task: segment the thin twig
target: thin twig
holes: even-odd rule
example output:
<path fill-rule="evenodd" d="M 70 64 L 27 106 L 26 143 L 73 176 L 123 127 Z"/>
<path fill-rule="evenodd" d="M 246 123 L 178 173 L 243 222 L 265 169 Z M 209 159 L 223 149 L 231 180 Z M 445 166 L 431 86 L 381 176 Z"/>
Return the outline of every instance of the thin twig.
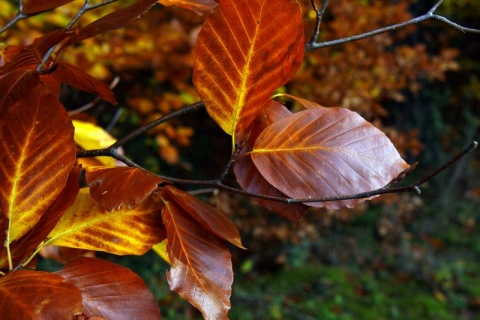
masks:
<path fill-rule="evenodd" d="M 316 14 L 316 20 L 315 24 L 314 31 L 310 40 L 307 44 L 307 47 L 312 45 L 316 43 L 318 39 L 318 37 L 320 33 L 320 29 L 321 21 L 330 0 L 323 0 L 321 9 L 318 9 L 315 0 L 311 0 L 311 3 L 312 7 Z"/>
<path fill-rule="evenodd" d="M 434 12 L 444 0 L 440 0 L 425 14 L 407 21 L 396 24 L 375 30 L 357 35 L 334 40 L 317 43 L 308 42 L 305 47 L 306 51 L 337 45 L 371 37 L 384 33 L 401 29 L 411 25 L 419 23 L 428 20 L 436 20 L 442 22 L 450 27 L 463 33 L 476 33 L 480 34 L 480 29 L 476 29 L 464 27 L 458 24 L 453 22 L 446 18 L 442 16 L 434 14 Z"/>
<path fill-rule="evenodd" d="M 95 99 L 88 103 L 76 109 L 69 111 L 68 114 L 70 116 L 83 112 L 93 107 L 102 100 L 98 95 Z M 119 82 L 120 78 L 121 77 L 116 76 L 109 86 L 110 89 L 113 90 Z"/>

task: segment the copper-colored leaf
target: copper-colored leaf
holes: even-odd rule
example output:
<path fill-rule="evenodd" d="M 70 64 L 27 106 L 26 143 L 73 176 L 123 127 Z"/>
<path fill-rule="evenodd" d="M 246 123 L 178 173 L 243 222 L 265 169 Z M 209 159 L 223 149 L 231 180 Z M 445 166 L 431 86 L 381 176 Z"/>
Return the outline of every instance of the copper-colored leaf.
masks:
<path fill-rule="evenodd" d="M 242 150 L 239 158 L 234 165 L 234 171 L 237 181 L 244 190 L 254 193 L 285 198 L 287 196 L 274 187 L 263 177 L 254 164 L 250 156 L 245 154 L 253 149 L 253 145 L 258 136 L 268 125 L 291 115 L 291 112 L 281 104 L 275 101 L 270 101 L 257 118 L 252 125 L 247 141 Z M 295 222 L 299 222 L 308 207 L 302 204 L 288 204 L 279 202 L 257 199 L 255 200 L 262 206 L 277 213 L 281 216 Z"/>
<path fill-rule="evenodd" d="M 82 299 L 80 291 L 73 283 L 56 274 L 39 271 L 19 270 L 10 273 L 0 278 L 0 307 L 2 319 L 36 319 L 40 320 L 63 319 L 74 319 L 74 316 L 82 313 Z"/>
<path fill-rule="evenodd" d="M 127 167 L 88 167 L 85 175 L 87 184 L 90 186 L 90 193 L 95 200 L 104 208 L 110 211 L 119 209 L 123 206 L 128 209 L 132 209 L 138 205 L 157 189 L 158 185 L 166 181 L 142 169 Z"/>
<path fill-rule="evenodd" d="M 33 88 L 38 85 L 39 81 L 38 73 L 32 70 L 26 69 L 18 69 L 6 74 L 6 75 L 0 77 L 0 116 L 12 105 L 25 97 L 25 91 L 29 91 Z"/>
<path fill-rule="evenodd" d="M 98 251 L 104 251 L 120 255 L 132 254 L 140 255 L 151 249 L 152 246 L 162 241 L 166 236 L 164 227 L 160 219 L 160 213 L 163 205 L 161 201 L 152 196 L 134 209 L 120 209 L 114 212 L 109 212 L 102 208 L 97 203 L 90 195 L 88 189 L 81 189 L 73 206 L 68 209 L 48 236 L 47 245 L 54 245 Z"/>
<path fill-rule="evenodd" d="M 385 186 L 408 166 L 401 158 L 389 139 L 379 130 L 355 113 L 344 108 L 317 108 L 305 110 L 287 117 L 268 126 L 257 139 L 251 155 L 256 166 L 267 181 L 292 198 L 313 198 L 343 196 L 374 190 Z M 353 206 L 364 201 L 365 199 L 310 203 L 309 205 L 334 209 Z"/>
<path fill-rule="evenodd" d="M 56 198 L 64 187 L 76 157 L 73 135 L 73 126 L 63 107 L 49 92 L 43 84 L 38 83 L 33 87 L 25 90 L 23 98 L 7 109 L 0 120 L 0 178 L 0 212 L 9 222 L 8 229 L 1 232 L 7 232 L 8 244 L 22 236 L 38 222 L 44 212 Z"/>
<path fill-rule="evenodd" d="M 168 237 L 167 249 L 171 262 L 171 268 L 167 275 L 167 279 L 171 289 L 179 294 L 194 306 L 200 310 L 205 319 L 226 319 L 230 304 L 231 286 L 233 282 L 233 274 L 230 254 L 226 243 L 207 230 L 196 221 L 192 219 L 190 215 L 175 203 L 165 200 L 165 208 L 162 214 Z"/>
<path fill-rule="evenodd" d="M 180 190 L 171 186 L 167 186 L 163 189 L 166 197 L 170 200 L 174 202 L 205 228 L 220 238 L 227 241 L 240 248 L 243 248 L 238 230 L 233 222 L 222 212 L 206 204 L 190 194 Z"/>
<path fill-rule="evenodd" d="M 114 94 L 107 84 L 93 77 L 82 70 L 72 65 L 62 62 L 57 65 L 55 69 L 50 75 L 54 77 L 60 81 L 80 90 L 87 92 L 94 93 L 101 97 L 104 100 L 114 105 L 117 103 L 116 98 Z"/>
<path fill-rule="evenodd" d="M 304 44 L 302 14 L 298 4 L 291 0 L 239 0 L 237 1 L 220 1 L 218 6 L 206 20 L 204 26 L 199 34 L 194 56 L 194 67 L 193 82 L 198 93 L 205 103 L 208 114 L 232 137 L 249 127 L 261 109 L 266 104 L 274 90 L 288 81 L 293 74 L 292 65 L 298 67 L 299 56 L 303 56 Z"/>
<path fill-rule="evenodd" d="M 217 5 L 216 1 L 212 0 L 158 0 L 159 3 L 166 6 L 176 5 L 193 11 L 200 15 L 207 13 L 208 13 Z"/>
<path fill-rule="evenodd" d="M 53 246 L 46 246 L 41 249 L 39 253 L 40 256 L 46 259 L 52 260 L 62 264 L 69 262 L 76 258 L 80 256 L 95 257 L 95 252 L 93 251 L 74 248 L 65 247 L 57 246 L 51 245 Z"/>
<path fill-rule="evenodd" d="M 83 300 L 83 313 L 91 319 L 94 317 L 99 317 L 107 319 L 161 319 L 160 311 L 156 302 L 152 294 L 148 289 L 142 279 L 132 271 L 126 268 L 110 262 L 98 259 L 85 257 L 80 257 L 66 264 L 63 270 L 56 272 L 56 274 L 74 283 L 81 291 Z"/>
<path fill-rule="evenodd" d="M 37 13 L 55 8 L 71 2 L 75 0 L 22 0 L 22 13 L 26 15 Z"/>

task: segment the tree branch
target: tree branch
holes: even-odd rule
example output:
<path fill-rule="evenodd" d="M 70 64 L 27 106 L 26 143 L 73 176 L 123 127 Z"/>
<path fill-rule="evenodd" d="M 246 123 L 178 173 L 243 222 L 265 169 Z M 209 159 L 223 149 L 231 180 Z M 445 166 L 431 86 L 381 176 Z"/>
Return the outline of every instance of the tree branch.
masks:
<path fill-rule="evenodd" d="M 322 5 L 321 9 L 318 9 L 315 0 L 311 0 L 311 4 L 316 14 L 316 20 L 315 24 L 314 31 L 310 40 L 307 44 L 309 46 L 314 45 L 317 41 L 320 32 L 320 28 L 321 20 L 325 12 L 327 7 L 330 0 L 322 0 Z"/>
<path fill-rule="evenodd" d="M 476 33 L 480 34 L 480 29 L 476 29 L 464 27 L 440 15 L 434 14 L 435 10 L 440 6 L 443 1 L 444 0 L 440 0 L 425 14 L 407 21 L 396 24 L 375 30 L 357 35 L 339 39 L 317 43 L 317 42 L 312 43 L 311 41 L 305 44 L 305 49 L 306 51 L 337 45 L 371 37 L 384 33 L 401 29 L 411 25 L 419 23 L 428 20 L 436 20 L 441 22 L 454 29 L 459 31 L 463 33 Z"/>

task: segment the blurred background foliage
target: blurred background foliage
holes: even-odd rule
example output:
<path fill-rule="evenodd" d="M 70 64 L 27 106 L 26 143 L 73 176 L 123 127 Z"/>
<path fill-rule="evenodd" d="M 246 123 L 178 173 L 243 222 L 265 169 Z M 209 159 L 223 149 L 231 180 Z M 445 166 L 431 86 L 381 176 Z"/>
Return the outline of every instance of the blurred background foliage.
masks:
<path fill-rule="evenodd" d="M 240 229 L 247 251 L 232 250 L 236 270 L 232 299 L 231 319 L 475 319 L 480 317 L 480 191 L 479 156 L 478 151 L 424 186 L 422 195 L 404 194 L 384 196 L 351 210 L 329 211 L 312 209 L 298 226 L 256 206 L 254 201 L 222 192 L 204 193 L 203 198 L 230 215 Z M 471 141 L 479 138 L 480 118 L 480 36 L 460 33 L 437 22 L 426 22 L 398 31 L 355 42 L 308 52 L 297 76 L 282 90 L 327 106 L 342 106 L 356 111 L 387 133 L 407 161 L 420 163 L 410 180 L 420 177 L 448 159 Z M 204 18 L 183 9 L 157 6 L 140 19 L 120 30 L 87 40 L 63 53 L 60 59 L 75 65 L 106 82 L 120 80 L 114 90 L 120 103 L 115 107 L 101 103 L 86 112 L 72 116 L 99 124 L 118 137 L 158 117 L 199 100 L 191 83 L 193 59 L 192 50 Z M 209 179 L 221 173 L 229 155 L 229 140 L 203 110 L 167 123 L 125 146 L 125 154 L 149 170 L 174 177 Z M 435 2 L 431 0 L 337 0 L 331 2 L 323 19 L 320 40 L 326 41 L 364 32 L 409 19 L 427 12 Z M 201 315 L 168 289 L 164 271 L 169 267 L 152 252 L 142 257 L 106 257 L 131 268 L 143 277 L 158 299 L 165 319 L 196 319 Z M 0 47 L 30 44 L 36 37 L 67 24 L 84 2 L 76 1 L 70 4 L 22 21 L 0 36 Z M 437 12 L 467 27 L 480 29 L 480 13 L 477 0 L 445 0 Z M 69 111 L 75 110 L 93 100 L 93 96 L 65 87 L 60 97 Z M 120 1 L 85 15 L 80 21 L 81 27 L 130 2 Z M 315 15 L 308 0 L 301 0 L 307 40 L 313 29 Z M 16 2 L 0 0 L 0 26 L 12 19 L 16 12 Z M 292 110 L 299 106 L 284 101 Z M 51 262 L 41 261 L 44 267 L 51 267 Z"/>

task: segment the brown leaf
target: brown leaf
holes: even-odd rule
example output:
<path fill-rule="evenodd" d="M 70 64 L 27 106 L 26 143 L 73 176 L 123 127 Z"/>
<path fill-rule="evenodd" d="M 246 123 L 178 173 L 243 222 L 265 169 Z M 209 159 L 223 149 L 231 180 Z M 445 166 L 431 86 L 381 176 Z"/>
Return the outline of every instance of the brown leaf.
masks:
<path fill-rule="evenodd" d="M 291 115 L 291 112 L 281 104 L 275 101 L 270 101 L 266 107 L 262 109 L 262 111 L 253 124 L 246 143 L 240 154 L 239 160 L 234 163 L 234 171 L 237 181 L 242 188 L 247 191 L 258 194 L 281 197 L 285 198 L 287 196 L 274 187 L 263 177 L 254 164 L 250 155 L 242 156 L 246 153 L 252 150 L 255 141 L 261 132 L 269 125 L 274 122 L 282 119 Z M 270 201 L 259 199 L 255 199 L 260 205 L 279 214 L 280 216 L 298 223 L 305 213 L 307 206 L 300 204 L 288 204 L 280 202 Z"/>
<path fill-rule="evenodd" d="M 229 242 L 238 247 L 244 249 L 238 230 L 235 225 L 225 214 L 211 206 L 206 204 L 190 194 L 180 190 L 171 186 L 166 186 L 164 189 L 164 195 L 170 200 L 174 202 L 196 221 L 209 231 L 216 235 L 218 237 Z"/>
<path fill-rule="evenodd" d="M 344 108 L 316 108 L 305 110 L 287 117 L 268 126 L 257 139 L 251 155 L 254 163 L 263 176 L 274 186 L 292 198 L 313 198 L 343 196 L 374 190 L 385 186 L 408 166 L 401 158 L 389 139 L 379 130 L 355 113 Z M 309 203 L 307 205 L 337 209 L 344 207 L 352 207 L 364 201 L 365 199 Z"/>
<path fill-rule="evenodd" d="M 85 176 L 87 184 L 90 186 L 90 193 L 95 200 L 104 208 L 110 211 L 119 209 L 123 206 L 128 209 L 132 209 L 136 207 L 158 188 L 158 185 L 166 181 L 145 170 L 129 167 L 87 167 Z"/>
<path fill-rule="evenodd" d="M 0 119 L 0 147 L 2 151 L 0 155 L 0 179 L 2 183 L 0 187 L 0 212 L 9 221 L 8 229 L 1 231 L 7 233 L 8 244 L 21 237 L 37 223 L 45 211 L 57 197 L 65 185 L 70 172 L 75 162 L 76 153 L 73 137 L 73 127 L 70 120 L 63 107 L 49 92 L 43 84 L 37 82 L 37 85 L 24 92 L 23 98 L 7 109 Z"/>
<path fill-rule="evenodd" d="M 193 82 L 199 95 L 205 103 L 209 115 L 221 126 L 223 130 L 234 137 L 238 133 L 248 128 L 262 108 L 268 101 L 274 90 L 288 81 L 295 71 L 291 68 L 298 68 L 304 49 L 303 22 L 300 7 L 294 0 L 263 0 L 257 1 L 239 0 L 237 1 L 220 1 L 218 6 L 207 19 L 199 35 L 194 54 L 194 67 Z"/>
<path fill-rule="evenodd" d="M 39 253 L 40 256 L 46 259 L 52 260 L 57 262 L 61 264 L 65 264 L 80 256 L 93 257 L 95 256 L 95 252 L 93 251 L 74 248 L 63 247 L 59 246 L 55 246 L 46 246 L 41 249 Z"/>
<path fill-rule="evenodd" d="M 2 117 L 3 113 L 12 105 L 25 97 L 25 92 L 30 90 L 36 86 L 37 86 L 40 81 L 37 72 L 27 69 L 19 69 L 11 72 L 5 75 L 0 77 L 0 117 Z"/>
<path fill-rule="evenodd" d="M 0 307 L 2 319 L 36 319 L 40 320 L 63 319 L 73 319 L 74 316 L 82 313 L 82 299 L 80 291 L 73 283 L 56 274 L 41 271 L 19 270 L 10 273 L 0 278 Z"/>
<path fill-rule="evenodd" d="M 81 292 L 83 300 L 83 313 L 90 318 L 95 317 L 101 317 L 107 319 L 161 319 L 160 311 L 156 302 L 152 294 L 148 289 L 142 279 L 132 271 L 126 268 L 110 262 L 98 259 L 85 257 L 80 257 L 66 264 L 63 270 L 56 272 L 56 274 L 74 283 Z"/>
<path fill-rule="evenodd" d="M 200 15 L 211 12 L 212 9 L 217 5 L 216 1 L 212 0 L 158 0 L 159 3 L 165 6 L 169 6 L 174 5 L 193 11 Z"/>
<path fill-rule="evenodd" d="M 134 209 L 120 209 L 114 212 L 108 212 L 97 204 L 95 200 L 90 196 L 88 189 L 81 189 L 73 206 L 68 209 L 48 236 L 49 240 L 45 245 L 55 245 L 90 250 L 108 252 L 119 255 L 124 255 L 128 254 L 141 255 L 148 251 L 154 245 L 166 238 L 165 229 L 160 219 L 160 213 L 163 205 L 161 201 L 152 196 Z"/>
<path fill-rule="evenodd" d="M 26 15 L 38 13 L 40 12 L 49 10 L 64 5 L 73 1 L 75 0 L 22 0 L 22 13 Z"/>
<path fill-rule="evenodd" d="M 226 319 L 230 304 L 231 286 L 233 282 L 233 275 L 231 259 L 226 243 L 207 230 L 196 221 L 192 220 L 191 216 L 175 203 L 165 200 L 165 207 L 162 214 L 163 220 L 167 230 L 167 249 L 171 262 L 171 269 L 167 273 L 167 279 L 171 289 L 179 294 L 194 306 L 199 309 L 205 319 Z"/>

